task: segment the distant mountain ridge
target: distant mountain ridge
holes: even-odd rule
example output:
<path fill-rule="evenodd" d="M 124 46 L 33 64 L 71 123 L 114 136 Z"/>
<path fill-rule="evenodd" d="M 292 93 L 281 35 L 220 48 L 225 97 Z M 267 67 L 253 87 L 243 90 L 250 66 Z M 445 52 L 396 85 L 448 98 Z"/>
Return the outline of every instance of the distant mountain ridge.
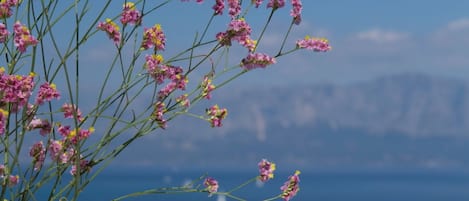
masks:
<path fill-rule="evenodd" d="M 261 124 L 280 124 L 286 126 L 292 126 L 313 125 L 319 123 L 325 123 L 333 127 L 348 127 L 364 129 L 374 133 L 380 133 L 394 131 L 414 136 L 435 135 L 460 135 L 465 133 L 469 134 L 469 89 L 468 84 L 462 81 L 439 78 L 418 74 L 402 74 L 384 77 L 370 81 L 362 82 L 346 86 L 326 85 L 315 85 L 306 87 L 273 89 L 261 91 L 255 90 L 236 93 L 223 94 L 225 98 L 221 100 L 229 109 L 234 110 L 229 120 L 238 127 L 243 127 L 260 130 L 259 126 L 252 128 L 254 122 Z"/>
<path fill-rule="evenodd" d="M 150 135 L 128 151 L 129 155 L 124 154 L 121 164 L 131 164 L 135 166 L 168 167 L 176 169 L 188 167 L 211 168 L 255 168 L 258 161 L 263 158 L 268 158 L 280 164 L 282 168 L 322 169 L 385 168 L 469 168 L 469 159 L 467 155 L 469 149 L 469 88 L 466 82 L 414 74 L 403 74 L 378 78 L 374 80 L 343 86 L 326 84 L 297 87 L 286 86 L 282 88 L 220 91 L 212 95 L 214 99 L 206 104 L 216 103 L 230 110 L 222 128 L 210 128 L 209 123 L 186 116 L 169 123 L 169 127 L 164 131 Z M 154 153 L 148 158 L 148 153 Z"/>

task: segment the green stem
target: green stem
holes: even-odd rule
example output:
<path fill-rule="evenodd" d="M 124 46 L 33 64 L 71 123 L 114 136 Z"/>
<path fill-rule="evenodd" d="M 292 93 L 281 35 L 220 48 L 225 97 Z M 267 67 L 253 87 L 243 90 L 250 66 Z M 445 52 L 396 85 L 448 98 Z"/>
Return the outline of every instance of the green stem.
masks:
<path fill-rule="evenodd" d="M 281 55 L 282 55 L 282 51 L 286 42 L 287 39 L 292 29 L 294 23 L 293 20 L 290 24 L 289 28 L 288 29 L 282 42 L 282 44 L 276 56 L 274 57 L 277 57 Z"/>

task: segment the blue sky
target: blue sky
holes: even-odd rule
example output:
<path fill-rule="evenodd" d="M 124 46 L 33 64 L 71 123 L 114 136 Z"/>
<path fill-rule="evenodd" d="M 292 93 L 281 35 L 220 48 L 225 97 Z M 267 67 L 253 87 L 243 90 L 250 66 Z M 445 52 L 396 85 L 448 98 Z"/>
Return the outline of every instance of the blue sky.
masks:
<path fill-rule="evenodd" d="M 304 51 L 278 59 L 278 63 L 265 69 L 256 69 L 230 84 L 231 88 L 284 86 L 289 87 L 307 84 L 324 82 L 342 84 L 372 79 L 382 76 L 409 72 L 414 73 L 421 73 L 467 80 L 469 79 L 469 60 L 467 55 L 469 42 L 469 14 L 467 10 L 469 1 L 454 1 L 450 3 L 441 1 L 386 1 L 359 0 L 355 1 L 303 1 L 303 23 L 294 29 L 289 40 L 290 48 L 294 45 L 296 39 L 309 35 L 328 38 L 333 48 L 332 52 L 320 53 Z M 176 0 L 164 8 L 144 18 L 144 28 L 157 23 L 161 24 L 167 36 L 166 50 L 162 54 L 167 57 L 190 46 L 195 32 L 200 31 L 212 12 L 210 8 L 214 1 L 206 1 L 201 5 L 191 2 L 182 3 Z M 98 32 L 81 51 L 83 75 L 91 75 L 83 79 L 82 89 L 85 94 L 96 90 L 96 82 L 88 80 L 99 80 L 99 73 L 106 70 L 115 52 L 115 47 L 103 32 Z M 291 20 L 288 6 L 279 11 L 261 44 L 260 49 L 268 53 L 275 54 L 283 35 Z M 254 35 L 259 34 L 262 24 L 269 12 L 264 5 L 245 18 L 254 28 Z M 215 26 L 208 32 L 208 37 L 214 37 L 217 32 L 225 30 L 229 18 L 226 10 L 224 15 L 215 19 Z M 116 2 L 107 12 L 103 18 L 116 16 L 120 11 L 121 3 Z M 231 62 L 238 62 L 247 53 L 235 45 L 233 52 L 235 56 Z M 92 1 L 96 6 L 90 7 L 92 11 L 99 6 L 99 2 Z M 65 30 L 60 30 L 64 37 L 68 37 Z M 62 101 L 67 101 L 65 97 Z"/>
<path fill-rule="evenodd" d="M 292 45 L 296 39 L 308 35 L 327 37 L 333 47 L 333 51 L 326 53 L 316 53 L 304 51 L 297 54 L 278 59 L 278 64 L 267 69 L 253 71 L 237 82 L 239 84 L 245 83 L 265 86 L 293 84 L 304 84 L 321 82 L 344 83 L 372 79 L 380 76 L 405 72 L 420 73 L 463 79 L 469 79 L 469 60 L 466 55 L 468 51 L 469 15 L 466 9 L 469 5 L 468 1 L 407 1 L 403 0 L 389 1 L 359 0 L 355 1 L 303 1 L 303 21 L 300 27 L 295 27 L 289 41 Z M 192 40 L 195 30 L 200 32 L 211 13 L 210 8 L 214 2 L 206 1 L 200 5 L 193 2 L 181 3 L 175 0 L 166 8 L 147 17 L 144 21 L 145 26 L 149 26 L 153 23 L 161 23 L 168 37 L 166 55 L 170 55 L 187 46 Z M 282 36 L 290 21 L 288 5 L 274 17 L 273 25 L 266 35 L 264 50 L 274 53 Z M 266 18 L 265 1 L 263 6 L 258 10 L 252 10 L 246 20 L 253 26 L 254 34 L 259 34 L 262 23 Z M 210 36 L 224 29 L 228 22 L 227 10 L 224 15 L 216 18 L 214 28 Z M 103 40 L 97 45 L 112 48 L 108 41 Z M 120 5 L 116 4 L 115 9 L 120 9 Z M 114 9 L 110 9 L 108 13 L 113 13 Z"/>
<path fill-rule="evenodd" d="M 304 6 L 302 27 L 297 28 L 292 38 L 307 34 L 328 37 L 334 50 L 325 54 L 306 52 L 300 54 L 279 59 L 279 64 L 265 71 L 257 71 L 248 76 L 251 81 L 259 82 L 264 85 L 275 83 L 286 84 L 320 82 L 347 83 L 359 80 L 365 80 L 385 75 L 407 72 L 423 73 L 467 79 L 469 61 L 466 56 L 468 39 L 467 34 L 469 30 L 469 15 L 466 9 L 469 3 L 465 1 L 383 1 L 360 0 L 356 1 L 303 1 Z M 260 76 L 263 80 L 258 80 Z"/>

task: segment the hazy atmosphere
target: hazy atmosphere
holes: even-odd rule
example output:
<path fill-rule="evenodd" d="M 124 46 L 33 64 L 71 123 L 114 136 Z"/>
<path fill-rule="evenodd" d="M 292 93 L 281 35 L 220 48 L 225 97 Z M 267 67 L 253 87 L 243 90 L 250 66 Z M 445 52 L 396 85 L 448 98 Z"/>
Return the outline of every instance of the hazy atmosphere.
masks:
<path fill-rule="evenodd" d="M 117 166 L 132 166 L 179 169 L 192 168 L 220 168 L 225 169 L 252 168 L 260 158 L 268 157 L 288 169 L 301 168 L 306 170 L 321 169 L 390 169 L 394 168 L 411 169 L 467 169 L 469 162 L 466 156 L 469 139 L 469 89 L 467 83 L 469 76 L 468 44 L 469 18 L 467 1 L 393 1 L 360 1 L 304 1 L 303 27 L 293 30 L 291 41 L 309 35 L 328 38 L 333 48 L 331 52 L 321 53 L 304 52 L 283 58 L 275 65 L 253 71 L 214 94 L 214 99 L 207 104 L 216 103 L 230 109 L 223 128 L 211 128 L 203 121 L 189 117 L 184 117 L 170 124 L 167 130 L 148 136 L 133 146 L 114 162 Z M 204 22 L 209 15 L 200 14 L 199 9 L 205 9 L 212 5 L 206 2 L 200 5 L 192 3 L 174 6 L 190 14 L 169 18 L 161 17 L 160 23 L 185 23 L 190 16 L 196 21 Z M 187 35 L 190 42 L 194 27 L 167 26 L 168 48 L 165 54 L 170 54 L 175 49 L 185 47 L 180 34 Z M 106 48 L 112 48 L 108 41 L 104 40 L 96 43 L 85 56 L 89 57 L 88 62 L 97 69 L 101 68 L 100 63 L 106 63 Z M 280 42 L 282 33 L 267 35 L 264 42 L 275 44 Z M 252 19 L 253 23 L 266 19 Z M 221 27 L 226 25 L 220 22 Z"/>

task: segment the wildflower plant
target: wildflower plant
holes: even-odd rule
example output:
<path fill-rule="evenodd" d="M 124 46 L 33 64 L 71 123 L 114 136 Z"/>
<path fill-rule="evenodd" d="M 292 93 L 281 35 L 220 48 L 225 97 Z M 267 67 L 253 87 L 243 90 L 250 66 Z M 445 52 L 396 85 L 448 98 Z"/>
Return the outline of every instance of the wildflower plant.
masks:
<path fill-rule="evenodd" d="M 152 1 L 94 1 L 84 0 L 68 1 L 46 0 L 0 0 L 0 53 L 5 59 L 0 62 L 0 105 L 0 200 L 79 200 L 80 193 L 117 157 L 131 144 L 148 135 L 157 135 L 164 129 L 179 126 L 170 124 L 172 120 L 181 115 L 188 115 L 207 122 L 207 126 L 220 127 L 228 114 L 228 109 L 215 104 L 200 114 L 194 112 L 196 106 L 209 99 L 216 100 L 212 93 L 242 75 L 258 68 L 267 68 L 282 57 L 303 49 L 323 52 L 331 50 L 327 39 L 306 36 L 288 47 L 286 43 L 293 26 L 301 23 L 302 2 L 298 0 L 291 0 L 290 16 L 291 21 L 277 52 L 258 52 L 262 47 L 262 39 L 272 22 L 272 16 L 287 6 L 285 1 L 275 0 L 266 1 L 216 0 L 207 14 L 208 23 L 194 34 L 193 42 L 181 50 L 172 45 L 165 28 L 172 24 L 161 24 L 158 19 L 147 17 L 171 4 L 182 3 L 178 0 Z M 200 185 L 155 189 L 120 196 L 115 200 L 155 193 L 178 193 L 197 192 L 224 195 L 237 200 L 245 200 L 234 195 L 235 191 L 255 181 L 266 182 L 274 177 L 275 164 L 264 159 L 259 164 L 259 175 L 227 192 L 220 192 L 218 187 L 224 184 L 211 177 L 203 177 Z M 94 41 L 107 41 L 112 47 L 112 51 L 105 50 L 111 57 L 106 58 L 107 66 L 101 66 L 99 70 L 92 69 L 84 60 L 83 54 L 90 50 L 88 44 Z M 299 190 L 299 172 L 291 176 L 276 196 L 267 200 L 279 199 L 290 200 Z M 262 8 L 271 11 L 263 27 L 258 30 L 249 25 L 250 13 Z M 228 22 L 224 30 L 212 31 L 216 20 Z M 231 54 L 229 50 L 235 46 L 243 49 L 241 54 Z M 88 86 L 93 82 L 92 93 L 82 88 Z M 47 192 L 47 197 L 38 197 L 39 192 Z M 200 0 L 196 0 L 198 4 L 207 3 Z M 90 13 L 94 8 L 98 12 Z M 94 75 L 85 75 L 88 71 Z M 166 53 L 169 49 L 173 54 Z M 116 7 L 122 10 L 111 9 Z"/>

